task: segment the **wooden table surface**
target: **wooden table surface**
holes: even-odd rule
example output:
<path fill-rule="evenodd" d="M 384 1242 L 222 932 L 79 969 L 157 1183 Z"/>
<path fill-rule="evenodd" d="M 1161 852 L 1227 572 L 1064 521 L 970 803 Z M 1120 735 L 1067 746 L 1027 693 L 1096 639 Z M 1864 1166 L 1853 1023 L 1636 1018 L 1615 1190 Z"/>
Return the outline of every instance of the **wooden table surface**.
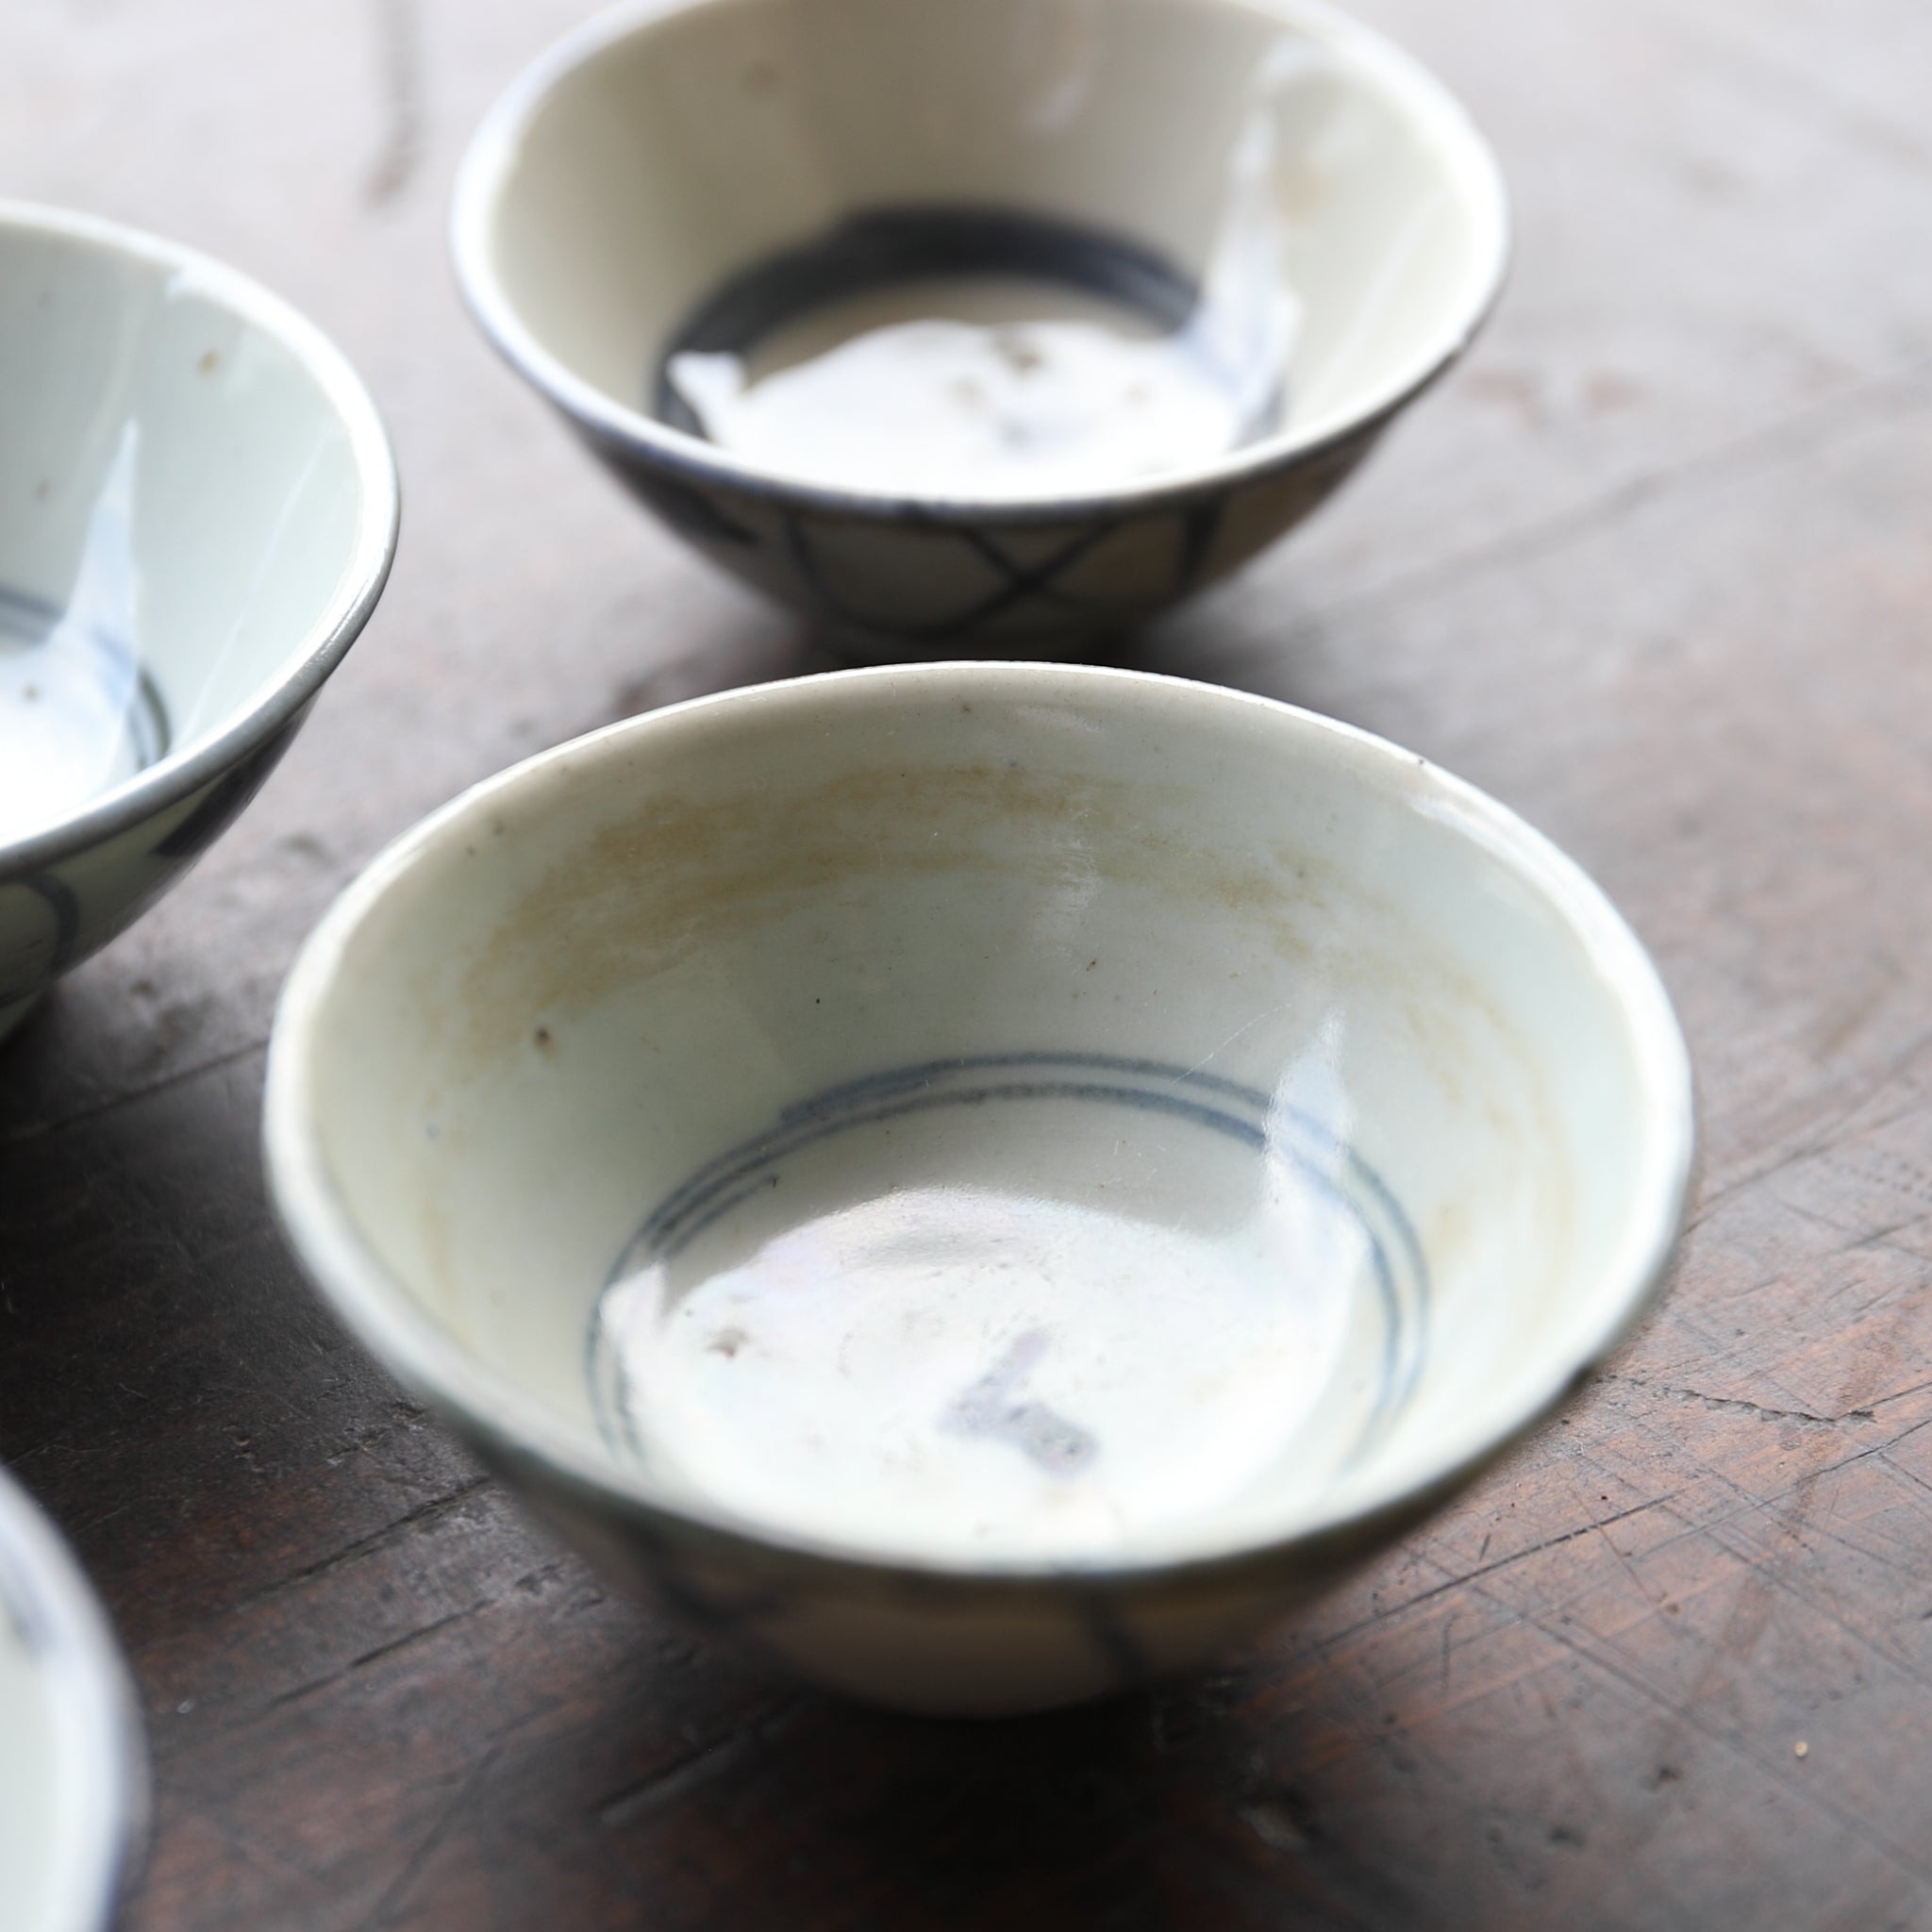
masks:
<path fill-rule="evenodd" d="M 467 782 L 585 729 L 674 698 L 811 667 L 813 641 L 649 528 L 480 342 L 458 308 L 441 238 L 455 158 L 485 105 L 582 0 L 10 0 L 0 16 L 0 192 L 95 208 L 229 258 L 308 308 L 363 369 L 390 420 L 405 481 L 405 536 L 389 596 L 270 788 L 181 890 L 65 987 L 0 1058 L 0 1453 L 65 1526 L 106 1596 L 138 1674 L 157 1775 L 158 1824 L 131 1928 L 1026 1927 L 1932 1926 L 1932 13 L 1913 0 L 1373 0 L 1372 15 L 1436 64 L 1497 142 L 1517 199 L 1517 270 L 1481 348 L 1321 520 L 1229 590 L 1135 644 L 1133 661 L 1298 700 L 1408 743 L 1514 805 L 1591 866 L 1657 954 L 1700 1062 L 1707 1172 L 1678 1284 L 1657 1318 L 1568 1416 L 1356 1585 L 1213 1678 L 1057 1718 L 977 1727 L 895 1721 L 778 1684 L 604 1587 L 542 1536 L 331 1325 L 269 1227 L 256 1147 L 263 1045 L 276 987 L 303 933 L 377 846 Z"/>

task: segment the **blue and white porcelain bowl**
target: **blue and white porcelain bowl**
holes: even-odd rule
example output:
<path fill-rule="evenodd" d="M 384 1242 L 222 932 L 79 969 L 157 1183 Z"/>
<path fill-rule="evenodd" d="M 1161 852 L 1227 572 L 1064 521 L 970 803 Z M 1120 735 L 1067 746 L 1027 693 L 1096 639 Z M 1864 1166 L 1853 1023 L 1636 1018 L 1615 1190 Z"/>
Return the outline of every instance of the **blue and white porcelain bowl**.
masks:
<path fill-rule="evenodd" d="M 1642 948 L 1582 873 L 1506 810 L 1417 758 L 1345 726 L 1266 700 L 1132 673 L 986 663 L 875 669 L 738 691 L 643 716 L 540 757 L 470 791 L 393 845 L 341 900 L 308 944 L 284 992 L 270 1056 L 265 1141 L 274 1198 L 295 1251 L 346 1324 L 542 1513 L 595 1557 L 814 1679 L 879 1702 L 941 1712 L 1041 1708 L 1200 1663 L 1334 1581 L 1438 1505 L 1579 1386 L 1648 1302 L 1673 1251 L 1692 1153 L 1690 1071 L 1670 1007 Z"/>
<path fill-rule="evenodd" d="M 108 1620 L 73 1557 L 45 1518 L 19 1486 L 0 1470 L 0 1908 L 8 1932 L 106 1932 L 141 1848 L 149 1803 L 145 1754 L 131 1686 Z"/>
<path fill-rule="evenodd" d="M 0 202 L 0 1037 L 14 1027 L 57 976 L 108 941 L 174 883 L 242 809 L 288 745 L 320 688 L 366 623 L 385 582 L 395 542 L 399 498 L 389 445 L 367 392 L 336 349 L 294 311 L 229 268 L 172 243 L 80 214 Z"/>
<path fill-rule="evenodd" d="M 1316 0 L 641 0 L 598 17 L 514 84 L 475 138 L 457 186 L 453 242 L 459 278 L 484 331 L 644 502 L 708 558 L 808 614 L 857 655 L 1040 655 L 1138 620 L 1224 576 L 1311 512 L 1469 341 L 1498 291 L 1507 248 L 1505 194 L 1490 150 L 1445 89 L 1394 46 Z"/>

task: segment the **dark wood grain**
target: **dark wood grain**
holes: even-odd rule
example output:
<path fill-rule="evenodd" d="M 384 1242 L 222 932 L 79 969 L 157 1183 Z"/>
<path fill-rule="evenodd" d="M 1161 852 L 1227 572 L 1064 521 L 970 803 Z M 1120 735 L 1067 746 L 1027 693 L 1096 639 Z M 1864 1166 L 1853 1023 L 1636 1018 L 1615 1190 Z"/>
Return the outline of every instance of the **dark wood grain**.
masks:
<path fill-rule="evenodd" d="M 1700 1061 L 1707 1134 L 1704 1199 L 1674 1296 L 1575 1410 L 1372 1574 L 1215 1678 L 1053 1720 L 963 1728 L 885 1719 L 779 1685 L 605 1589 L 543 1539 L 323 1316 L 268 1226 L 255 1150 L 261 1057 L 274 993 L 301 934 L 377 845 L 468 781 L 588 727 L 675 697 L 812 666 L 814 641 L 720 583 L 617 498 L 465 325 L 442 259 L 445 193 L 465 132 L 514 69 L 583 10 L 562 0 L 23 0 L 0 17 L 0 187 L 156 226 L 242 264 L 308 309 L 365 370 L 391 424 L 406 483 L 405 543 L 387 601 L 269 789 L 182 889 L 66 987 L 0 1058 L 0 1453 L 56 1513 L 100 1584 L 139 1672 L 158 1782 L 157 1835 L 130 1927 L 1863 1927 L 1932 1925 L 1932 15 L 1904 0 L 1565 0 L 1561 7 L 1382 0 L 1372 9 L 1464 92 L 1499 144 L 1518 199 L 1514 284 L 1484 344 L 1319 525 L 1218 597 L 1128 647 L 1133 661 L 1298 699 L 1409 742 L 1514 804 L 1589 863 L 1656 949 Z"/>

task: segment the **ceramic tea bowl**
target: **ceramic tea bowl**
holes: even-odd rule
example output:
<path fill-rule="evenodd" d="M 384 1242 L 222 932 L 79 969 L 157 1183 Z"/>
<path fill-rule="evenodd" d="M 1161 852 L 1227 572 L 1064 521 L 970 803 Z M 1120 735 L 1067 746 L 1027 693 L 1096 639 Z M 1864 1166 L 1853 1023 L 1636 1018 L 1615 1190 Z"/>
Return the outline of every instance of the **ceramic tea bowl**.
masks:
<path fill-rule="evenodd" d="M 0 1035 L 6 1035 L 58 975 L 112 938 L 175 881 L 232 821 L 265 778 L 376 602 L 394 549 L 399 498 L 389 447 L 370 398 L 341 355 L 302 317 L 231 269 L 169 242 L 71 212 L 0 203 Z"/>
<path fill-rule="evenodd" d="M 515 83 L 476 134 L 457 186 L 452 239 L 460 283 L 486 334 L 648 506 L 711 559 L 801 610 L 858 656 L 1040 655 L 1141 619 L 1223 576 L 1310 513 L 1468 342 L 1497 292 L 1507 252 L 1505 195 L 1490 150 L 1444 89 L 1398 49 L 1315 0 L 647 0 L 601 15 Z"/>
<path fill-rule="evenodd" d="M 1277 703 L 1130 673 L 979 662 L 849 672 L 711 697 L 632 720 L 538 758 L 468 792 L 391 847 L 330 910 L 284 991 L 270 1055 L 265 1136 L 272 1191 L 293 1248 L 345 1324 L 591 1557 L 820 1682 L 891 1706 L 965 1713 L 1045 1707 L 1200 1663 L 1395 1539 L 1577 1387 L 1647 1303 L 1674 1246 L 1692 1147 L 1690 1069 L 1671 1009 L 1641 947 L 1582 873 L 1506 810 L 1410 754 Z"/>
<path fill-rule="evenodd" d="M 142 1839 L 148 1803 L 145 1756 L 131 1688 L 108 1623 L 75 1562 L 43 1515 L 11 1478 L 0 1471 L 0 1874 L 8 1932 L 105 1932 Z"/>

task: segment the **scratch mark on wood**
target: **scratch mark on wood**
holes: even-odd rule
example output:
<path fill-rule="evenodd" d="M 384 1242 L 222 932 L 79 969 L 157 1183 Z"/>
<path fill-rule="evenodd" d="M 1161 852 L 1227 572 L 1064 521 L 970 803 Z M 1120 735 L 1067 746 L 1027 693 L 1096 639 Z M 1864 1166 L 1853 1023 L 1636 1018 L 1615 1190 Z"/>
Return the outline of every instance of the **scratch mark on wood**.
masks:
<path fill-rule="evenodd" d="M 1830 62 L 1801 69 L 1773 56 L 1751 36 L 1724 34 L 1721 43 L 1721 58 L 1731 74 L 1745 76 L 1753 88 L 1780 96 L 1782 108 L 1838 140 L 1857 142 L 1882 160 L 1924 172 L 1932 166 L 1932 154 L 1914 131 L 1827 84 L 1833 76 Z"/>
<path fill-rule="evenodd" d="M 806 1696 L 787 1701 L 767 1718 L 744 1730 L 697 1747 L 644 1779 L 601 1802 L 596 1808 L 597 1821 L 607 1829 L 619 1829 L 652 1811 L 680 1800 L 691 1791 L 726 1773 L 756 1747 L 779 1736 L 812 1701 Z"/>
<path fill-rule="evenodd" d="M 422 1641 L 492 1607 L 497 1599 L 490 1598 L 458 1611 L 453 1612 L 363 1653 L 340 1669 L 277 1695 L 261 1707 L 264 1713 L 308 1698 L 348 1679 L 366 1667 Z"/>
<path fill-rule="evenodd" d="M 1814 457 L 1824 447 L 1890 415 L 1914 411 L 1932 402 L 1932 358 L 1913 357 L 1892 370 L 1789 412 L 1695 454 L 1628 475 L 1586 503 L 1516 526 L 1465 549 L 1393 574 L 1381 582 L 1328 602 L 1298 624 L 1272 626 L 1254 641 L 1274 653 L 1471 581 L 1558 553 L 1656 502 L 1703 488 L 1724 488 Z"/>
<path fill-rule="evenodd" d="M 1823 1415 L 1808 1410 L 1771 1407 L 1743 1398 L 1721 1397 L 1685 1387 L 1656 1383 L 1621 1372 L 1607 1372 L 1597 1377 L 1600 1381 L 1619 1384 L 1715 1411 L 1747 1414 L 1768 1421 L 1834 1428 L 1849 1422 L 1871 1424 L 1877 1420 L 1872 1407 L 1857 1407 L 1834 1415 Z"/>
<path fill-rule="evenodd" d="M 379 1898 L 366 1924 L 370 1932 L 380 1932 L 380 1928 L 393 1923 L 396 1909 L 405 1903 L 418 1876 L 469 1803 L 474 1790 L 484 1780 L 503 1752 L 504 1742 L 491 1745 L 468 1772 L 456 1780 L 456 1790 L 411 1853 L 400 1873 Z"/>
<path fill-rule="evenodd" d="M 1547 1538 L 1530 1546 L 1443 1581 L 1394 1604 L 1377 1607 L 1370 1615 L 1321 1641 L 1319 1647 L 1324 1653 L 1333 1650 L 1362 1632 L 1436 1598 L 1528 1560 L 1543 1553 L 1669 1504 L 1683 1491 L 1674 1491 L 1609 1516 Z"/>
<path fill-rule="evenodd" d="M 250 1041 L 212 1058 L 158 1077 L 147 1085 L 132 1088 L 97 1103 L 11 1128 L 0 1137 L 0 1148 L 10 1149 L 92 1122 L 106 1115 L 225 1068 L 253 1054 L 266 1054 L 266 1038 Z"/>
<path fill-rule="evenodd" d="M 376 0 L 380 92 L 387 120 L 383 142 L 365 187 L 364 205 L 377 209 L 400 198 L 411 183 L 422 158 L 425 122 L 422 78 L 421 25 L 414 0 Z"/>
<path fill-rule="evenodd" d="M 1857 1083 L 1852 1098 L 1826 1120 L 1814 1125 L 1798 1145 L 1788 1147 L 1758 1165 L 1705 1192 L 1685 1230 L 1686 1240 L 1706 1224 L 1720 1208 L 1788 1170 L 1831 1151 L 1845 1131 L 1872 1103 L 1915 1066 L 1932 1041 L 1932 1028 L 1922 1031 Z M 1889 1123 L 1868 1123 L 1866 1130 L 1876 1130 Z M 1917 1101 L 1906 1112 L 1917 1111 Z"/>
<path fill-rule="evenodd" d="M 1920 1886 L 1932 1885 L 1932 1869 L 1874 1829 L 1863 1817 L 1830 1800 L 1818 1787 L 1791 1774 L 1782 1752 L 1774 1757 L 1761 1758 L 1699 1715 L 1693 1700 L 1681 1702 L 1651 1683 L 1644 1675 L 1536 1618 L 1526 1620 L 1562 1650 L 1612 1677 L 1685 1727 L 1776 1782 L 1783 1790 L 1807 1802 Z"/>
<path fill-rule="evenodd" d="M 429 1501 L 385 1526 L 314 1562 L 235 1599 L 226 1608 L 230 1615 L 295 1591 L 315 1580 L 351 1565 L 408 1537 L 412 1531 L 458 1508 L 467 1499 L 492 1486 L 491 1478 L 484 1476 L 473 1479 L 441 1497 Z"/>

